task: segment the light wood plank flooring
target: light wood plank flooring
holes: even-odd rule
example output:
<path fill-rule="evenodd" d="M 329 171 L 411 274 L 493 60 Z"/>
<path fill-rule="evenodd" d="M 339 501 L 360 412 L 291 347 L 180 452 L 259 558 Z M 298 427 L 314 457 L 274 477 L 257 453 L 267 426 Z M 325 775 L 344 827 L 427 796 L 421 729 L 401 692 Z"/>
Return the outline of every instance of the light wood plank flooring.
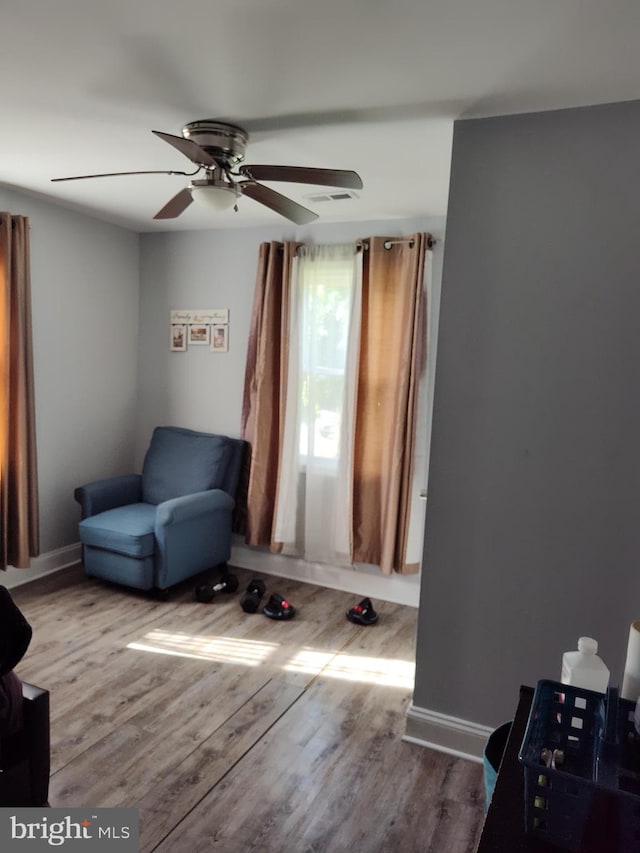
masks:
<path fill-rule="evenodd" d="M 139 808 L 142 852 L 170 853 L 273 851 L 349 853 L 470 853 L 475 850 L 483 818 L 482 766 L 402 742 L 406 711 L 412 695 L 416 609 L 375 601 L 380 617 L 376 626 L 360 627 L 345 620 L 345 611 L 357 601 L 352 595 L 292 581 L 263 577 L 269 589 L 287 596 L 299 610 L 294 621 L 278 622 L 242 612 L 238 599 L 253 574 L 236 569 L 241 585 L 235 596 L 219 595 L 210 605 L 196 602 L 192 592 L 202 577 L 175 588 L 168 602 L 84 577 L 80 566 L 11 590 L 33 627 L 34 637 L 18 674 L 51 691 L 52 761 L 51 806 L 126 806 Z"/>

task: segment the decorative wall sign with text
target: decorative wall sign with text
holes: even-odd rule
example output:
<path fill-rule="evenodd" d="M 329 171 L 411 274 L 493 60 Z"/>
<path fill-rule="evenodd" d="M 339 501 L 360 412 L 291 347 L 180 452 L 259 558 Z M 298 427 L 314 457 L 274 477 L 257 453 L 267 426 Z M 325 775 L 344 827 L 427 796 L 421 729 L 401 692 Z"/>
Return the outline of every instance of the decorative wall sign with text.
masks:
<path fill-rule="evenodd" d="M 228 352 L 229 334 L 229 309 L 173 309 L 170 313 L 170 351 L 181 352 L 187 351 L 188 346 L 208 346 L 212 352 Z"/>

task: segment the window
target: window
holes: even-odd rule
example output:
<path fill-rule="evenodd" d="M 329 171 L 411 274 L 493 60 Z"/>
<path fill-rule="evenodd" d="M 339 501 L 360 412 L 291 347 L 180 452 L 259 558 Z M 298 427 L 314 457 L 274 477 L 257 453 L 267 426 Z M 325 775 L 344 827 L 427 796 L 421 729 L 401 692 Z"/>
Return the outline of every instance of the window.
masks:
<path fill-rule="evenodd" d="M 301 466 L 305 467 L 309 458 L 338 461 L 339 453 L 351 308 L 354 284 L 353 247 L 346 253 L 325 251 L 321 257 L 309 258 L 308 253 L 300 258 L 297 278 L 299 314 L 299 449 Z"/>
<path fill-rule="evenodd" d="M 286 543 L 285 552 L 304 553 L 306 558 L 327 561 L 335 559 L 335 553 L 348 554 L 348 478 L 351 467 L 351 442 L 341 437 L 350 434 L 353 421 L 353 362 L 359 334 L 354 328 L 359 302 L 357 280 L 358 258 L 354 245 L 304 247 L 294 261 L 290 298 L 288 364 L 285 423 L 275 522 L 275 541 Z"/>
<path fill-rule="evenodd" d="M 277 449 L 265 442 L 264 470 L 274 473 L 274 510 L 270 520 L 267 506 L 264 516 L 270 523 L 270 540 L 282 553 L 301 555 L 308 561 L 341 565 L 372 563 L 387 573 L 420 563 L 407 548 L 408 537 L 415 538 L 421 555 L 421 536 L 413 537 L 411 508 L 417 505 L 424 520 L 424 503 L 416 493 L 424 486 L 424 478 L 412 461 L 416 423 L 424 409 L 418 391 L 424 371 L 424 309 L 427 234 L 405 240 L 389 241 L 382 237 L 369 238 L 361 252 L 356 245 L 299 247 L 295 256 L 290 252 L 280 310 L 288 308 L 281 341 L 280 364 L 286 364 L 286 373 L 270 377 L 279 394 L 271 411 L 284 419 Z M 275 451 L 281 451 L 269 470 Z M 272 398 L 265 392 L 267 406 Z"/>

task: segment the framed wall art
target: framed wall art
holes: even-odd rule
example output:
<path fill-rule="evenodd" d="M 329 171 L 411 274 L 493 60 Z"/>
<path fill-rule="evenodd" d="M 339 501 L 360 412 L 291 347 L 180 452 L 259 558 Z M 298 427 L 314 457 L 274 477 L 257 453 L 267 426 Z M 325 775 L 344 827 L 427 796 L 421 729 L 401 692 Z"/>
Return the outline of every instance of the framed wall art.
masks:
<path fill-rule="evenodd" d="M 211 326 L 208 324 L 190 324 L 188 327 L 188 341 L 189 345 L 204 345 L 208 346 L 210 343 L 210 338 Z"/>
<path fill-rule="evenodd" d="M 170 314 L 170 351 L 175 352 L 183 352 L 192 346 L 206 346 L 215 352 L 228 352 L 229 320 L 229 308 L 223 309 L 171 309 Z"/>
<path fill-rule="evenodd" d="M 228 324 L 216 324 L 212 326 L 211 341 L 211 350 L 215 352 L 228 352 Z"/>
<path fill-rule="evenodd" d="M 176 352 L 183 352 L 187 350 L 187 340 L 188 328 L 186 324 L 172 323 L 170 329 L 170 350 Z"/>

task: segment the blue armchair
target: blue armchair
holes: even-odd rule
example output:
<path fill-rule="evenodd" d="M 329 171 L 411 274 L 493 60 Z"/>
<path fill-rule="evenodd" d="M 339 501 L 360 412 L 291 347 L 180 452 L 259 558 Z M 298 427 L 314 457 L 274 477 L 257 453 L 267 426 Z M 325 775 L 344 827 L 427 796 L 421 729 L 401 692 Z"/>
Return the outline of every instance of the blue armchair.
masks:
<path fill-rule="evenodd" d="M 145 457 L 142 474 L 131 474 L 94 482 L 75 489 L 74 497 L 81 505 L 82 519 L 79 525 L 85 571 L 89 575 L 143 590 L 157 589 L 162 591 L 204 570 L 224 563 L 230 558 L 232 513 L 246 445 L 242 440 L 175 427 L 156 427 Z"/>

